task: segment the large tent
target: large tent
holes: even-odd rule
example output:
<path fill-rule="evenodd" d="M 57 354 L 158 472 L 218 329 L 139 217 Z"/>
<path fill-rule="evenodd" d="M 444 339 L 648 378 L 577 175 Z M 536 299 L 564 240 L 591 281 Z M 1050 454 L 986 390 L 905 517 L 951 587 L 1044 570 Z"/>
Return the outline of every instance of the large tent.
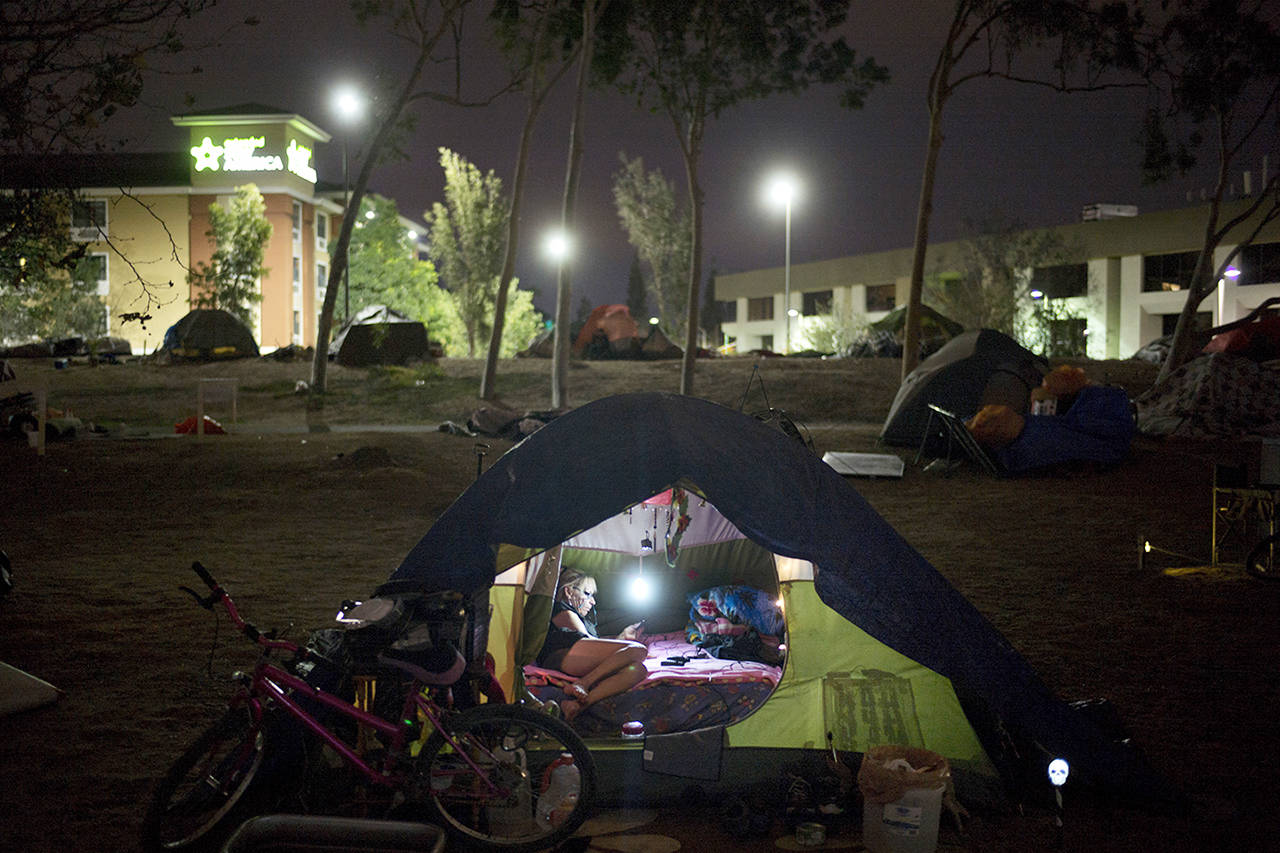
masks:
<path fill-rule="evenodd" d="M 258 357 L 259 349 L 248 327 L 231 313 L 221 309 L 194 309 L 170 327 L 165 333 L 161 351 L 175 358 L 208 359 Z"/>
<path fill-rule="evenodd" d="M 784 756 L 826 747 L 827 732 L 842 729 L 836 715 L 859 709 L 831 701 L 833 689 L 850 678 L 892 678 L 911 698 L 912 744 L 942 753 L 952 761 L 964 797 L 989 795 L 997 778 L 1026 770 L 1006 764 L 1011 740 L 1039 770 L 1055 755 L 1069 759 L 1074 775 L 1113 794 L 1144 798 L 1168 796 L 1168 788 L 1135 756 L 1051 694 L 1029 666 L 970 603 L 876 513 L 848 482 L 796 441 L 744 414 L 696 398 L 645 392 L 602 399 L 562 416 L 527 438 L 493 464 L 437 521 L 394 572 L 384 590 L 415 585 L 430 589 L 489 590 L 492 614 L 487 646 L 508 689 L 517 686 L 521 668 L 541 641 L 561 559 L 569 549 L 623 550 L 609 530 L 624 529 L 640 544 L 627 512 L 643 513 L 645 501 L 675 485 L 692 493 L 684 549 L 709 548 L 704 584 L 714 572 L 758 581 L 762 554 L 786 616 L 787 656 L 783 676 L 772 694 L 746 718 L 711 731 L 649 737 L 641 744 L 618 741 L 592 745 L 633 786 L 661 765 L 663 751 L 710 750 L 724 777 L 745 782 Z M 868 735 L 845 726 L 838 750 L 866 751 Z M 610 597 L 608 560 L 596 564 L 603 600 Z M 689 571 L 677 561 L 674 571 L 659 576 L 676 585 Z"/>
<path fill-rule="evenodd" d="M 1003 404 L 1020 413 L 1028 412 L 1031 390 L 1039 385 L 1047 368 L 1047 362 L 1024 348 L 1007 335 L 992 329 L 965 331 L 950 340 L 909 374 L 900 387 L 887 415 L 880 437 L 887 444 L 901 446 L 919 446 L 925 435 L 929 418 L 928 404 L 933 404 L 963 418 L 971 417 L 985 404 Z"/>
<path fill-rule="evenodd" d="M 360 367 L 378 364 L 400 364 L 429 358 L 428 338 L 425 326 L 420 322 L 384 305 L 366 306 L 349 318 L 338 331 L 329 347 L 329 355 L 343 366 Z"/>
<path fill-rule="evenodd" d="M 598 305 L 588 317 L 574 342 L 572 349 L 575 356 L 590 358 L 631 358 L 636 356 L 639 346 L 638 327 L 627 306 L 622 304 Z"/>

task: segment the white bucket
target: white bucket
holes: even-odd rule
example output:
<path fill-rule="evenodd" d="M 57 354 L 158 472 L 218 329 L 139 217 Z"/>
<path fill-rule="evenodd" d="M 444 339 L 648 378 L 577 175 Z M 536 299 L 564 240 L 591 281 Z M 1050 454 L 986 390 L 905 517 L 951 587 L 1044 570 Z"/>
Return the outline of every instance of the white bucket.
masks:
<path fill-rule="evenodd" d="M 944 785 L 933 789 L 915 788 L 907 790 L 899 800 L 886 804 L 865 801 L 863 819 L 863 842 L 869 853 L 932 853 L 936 850 Z"/>

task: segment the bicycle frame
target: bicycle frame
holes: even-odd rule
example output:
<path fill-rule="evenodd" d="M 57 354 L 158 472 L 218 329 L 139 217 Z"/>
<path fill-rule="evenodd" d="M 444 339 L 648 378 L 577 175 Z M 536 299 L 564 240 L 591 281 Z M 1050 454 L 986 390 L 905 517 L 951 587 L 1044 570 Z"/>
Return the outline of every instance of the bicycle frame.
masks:
<path fill-rule="evenodd" d="M 231 705 L 247 705 L 256 726 L 260 726 L 264 715 L 264 698 L 268 699 L 329 746 L 371 783 L 392 788 L 402 785 L 406 778 L 395 770 L 396 759 L 403 755 L 410 733 L 417 727 L 405 720 L 415 720 L 419 712 L 487 786 L 489 795 L 507 795 L 506 790 L 496 785 L 449 730 L 443 719 L 443 710 L 430 697 L 427 684 L 415 679 L 402 707 L 400 721 L 393 723 L 351 702 L 314 686 L 270 660 L 271 651 L 280 651 L 307 656 L 307 652 L 292 642 L 270 638 L 242 618 L 229 594 L 197 563 L 192 567 L 213 592 L 205 600 L 188 590 L 204 608 L 212 610 L 214 603 L 221 603 L 231 619 L 241 631 L 264 650 L 247 685 L 232 698 Z M 390 744 L 383 767 L 377 768 L 363 757 L 358 751 L 309 713 L 290 695 L 290 691 L 305 696 L 354 721 L 390 737 Z M 489 753 L 482 745 L 472 744 L 477 749 Z"/>

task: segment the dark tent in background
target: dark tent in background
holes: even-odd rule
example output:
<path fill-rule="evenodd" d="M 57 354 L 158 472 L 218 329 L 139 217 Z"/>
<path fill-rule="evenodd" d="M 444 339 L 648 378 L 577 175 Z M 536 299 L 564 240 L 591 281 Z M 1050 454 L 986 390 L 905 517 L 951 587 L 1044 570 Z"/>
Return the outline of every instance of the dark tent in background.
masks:
<path fill-rule="evenodd" d="M 401 364 L 429 358 L 427 333 L 424 325 L 386 306 L 376 305 L 363 308 L 342 325 L 329 348 L 329 356 L 342 366 L 359 367 L 382 364 Z"/>
<path fill-rule="evenodd" d="M 849 354 L 855 357 L 901 357 L 907 306 L 901 306 L 892 310 L 882 318 L 870 324 L 866 340 L 853 347 Z M 926 357 L 937 351 L 947 342 L 964 331 L 963 325 L 945 316 L 926 305 L 921 305 L 920 357 Z"/>
<path fill-rule="evenodd" d="M 1029 411 L 1030 391 L 1039 385 L 1047 368 L 1047 361 L 1025 349 L 1007 335 L 991 329 L 965 331 L 952 339 L 910 373 L 898 390 L 881 432 L 881 440 L 887 444 L 901 446 L 918 446 L 924 437 L 929 417 L 928 404 L 934 404 L 962 418 L 969 418 L 985 405 L 1004 404 L 1020 414 Z"/>
<path fill-rule="evenodd" d="M 641 357 L 648 360 L 674 359 L 683 357 L 683 350 L 669 339 L 657 326 L 653 324 L 649 335 L 641 345 Z"/>
<path fill-rule="evenodd" d="M 250 330 L 244 323 L 227 311 L 220 309 L 196 309 L 191 311 L 166 331 L 160 352 L 172 358 L 195 359 L 211 359 L 257 357 L 260 353 Z"/>
<path fill-rule="evenodd" d="M 516 353 L 516 358 L 551 358 L 554 353 L 554 328 L 548 328 L 538 333 L 526 348 Z"/>

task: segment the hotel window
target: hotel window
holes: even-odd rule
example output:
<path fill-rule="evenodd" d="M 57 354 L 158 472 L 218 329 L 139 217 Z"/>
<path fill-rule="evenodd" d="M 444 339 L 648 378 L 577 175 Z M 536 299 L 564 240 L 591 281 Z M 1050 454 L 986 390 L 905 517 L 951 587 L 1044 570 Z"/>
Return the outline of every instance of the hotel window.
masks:
<path fill-rule="evenodd" d="M 315 223 L 317 243 L 317 247 L 319 251 L 327 252 L 328 232 L 328 223 L 329 219 L 328 215 L 317 211 L 315 218 Z"/>
<path fill-rule="evenodd" d="M 753 321 L 772 320 L 774 317 L 774 298 L 771 296 L 761 297 L 748 299 L 748 321 Z"/>
<path fill-rule="evenodd" d="M 725 323 L 737 322 L 737 300 L 720 300 L 716 302 L 720 322 Z"/>
<path fill-rule="evenodd" d="M 297 201 L 292 201 L 292 239 L 296 241 L 300 240 L 302 227 L 302 207 L 301 203 Z"/>
<path fill-rule="evenodd" d="M 774 336 L 772 335 L 762 335 L 760 338 L 760 349 L 765 350 L 772 351 Z"/>
<path fill-rule="evenodd" d="M 296 294 L 301 294 L 301 258 L 295 256 L 292 260 L 293 289 Z"/>
<path fill-rule="evenodd" d="M 866 287 L 866 312 L 873 312 L 890 311 L 895 307 L 896 297 L 896 284 L 883 284 L 881 285 L 870 285 Z"/>
<path fill-rule="evenodd" d="M 316 270 L 315 291 L 315 303 L 317 315 L 320 313 L 324 299 L 325 290 L 327 286 L 328 271 L 326 264 L 317 264 Z"/>
<path fill-rule="evenodd" d="M 1242 248 L 1233 265 L 1242 273 L 1236 280 L 1237 285 L 1249 285 L 1273 283 L 1280 283 L 1280 243 L 1273 242 L 1250 245 Z"/>
<path fill-rule="evenodd" d="M 292 312 L 293 326 L 293 333 L 294 342 L 296 343 L 300 341 L 301 331 L 301 312 L 296 310 Z"/>
<path fill-rule="evenodd" d="M 1212 326 L 1212 313 L 1205 311 L 1196 313 L 1194 321 L 1194 329 L 1199 332 L 1207 332 Z M 1180 314 L 1175 313 L 1161 315 L 1162 336 L 1169 336 L 1174 333 Z"/>
<path fill-rule="evenodd" d="M 81 270 L 84 276 L 84 280 L 95 285 L 97 295 L 102 296 L 109 294 L 108 256 L 104 253 L 93 253 L 85 256 Z"/>
<path fill-rule="evenodd" d="M 831 315 L 832 311 L 833 291 L 829 290 L 806 292 L 802 294 L 802 312 L 803 316 Z"/>
<path fill-rule="evenodd" d="M 72 205 L 71 220 L 71 239 L 80 242 L 89 242 L 104 238 L 108 235 L 107 205 L 105 200 L 78 200 Z"/>
<path fill-rule="evenodd" d="M 1143 260 L 1143 292 L 1178 291 L 1189 288 L 1192 276 L 1198 257 L 1198 251 L 1145 256 Z"/>
<path fill-rule="evenodd" d="M 1087 265 L 1083 263 L 1034 268 L 1031 279 L 1031 289 L 1040 291 L 1049 298 L 1063 298 L 1088 295 L 1088 278 Z"/>

